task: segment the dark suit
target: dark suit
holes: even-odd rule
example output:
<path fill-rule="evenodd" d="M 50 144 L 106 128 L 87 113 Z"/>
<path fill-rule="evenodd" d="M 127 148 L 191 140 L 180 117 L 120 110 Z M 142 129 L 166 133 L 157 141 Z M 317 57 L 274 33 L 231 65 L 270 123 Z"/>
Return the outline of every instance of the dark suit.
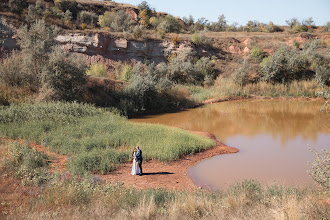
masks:
<path fill-rule="evenodd" d="M 139 150 L 137 150 L 135 157 L 136 155 L 136 162 L 137 162 L 139 167 L 139 171 L 140 173 L 138 174 L 142 175 L 142 163 L 143 159 L 142 156 L 142 152 L 139 148 Z"/>

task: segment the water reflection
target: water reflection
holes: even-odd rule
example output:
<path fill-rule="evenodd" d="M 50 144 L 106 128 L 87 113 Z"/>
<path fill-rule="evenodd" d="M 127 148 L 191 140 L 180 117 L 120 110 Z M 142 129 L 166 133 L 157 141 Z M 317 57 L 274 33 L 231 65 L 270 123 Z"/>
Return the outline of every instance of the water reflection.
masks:
<path fill-rule="evenodd" d="M 330 148 L 330 116 L 320 111 L 323 101 L 263 100 L 244 100 L 212 104 L 199 108 L 177 113 L 154 116 L 134 120 L 140 122 L 157 123 L 175 126 L 190 130 L 206 131 L 214 134 L 225 144 L 239 148 L 241 152 L 235 155 L 223 155 L 206 160 L 189 170 L 194 181 L 201 185 L 206 185 L 212 188 L 218 188 L 225 185 L 248 178 L 254 178 L 264 182 L 275 181 L 285 183 L 307 184 L 313 182 L 306 172 L 307 168 L 307 161 L 313 160 L 313 156 L 308 149 L 308 145 L 317 148 Z"/>

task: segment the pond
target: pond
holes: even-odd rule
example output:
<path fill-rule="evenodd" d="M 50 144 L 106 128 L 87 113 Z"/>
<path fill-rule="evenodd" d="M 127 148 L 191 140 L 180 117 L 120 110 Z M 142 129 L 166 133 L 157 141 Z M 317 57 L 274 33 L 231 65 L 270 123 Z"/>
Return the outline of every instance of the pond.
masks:
<path fill-rule="evenodd" d="M 215 135 L 220 141 L 229 146 L 235 147 L 240 150 L 237 154 L 219 155 L 202 161 L 189 169 L 188 173 L 196 185 L 213 190 L 220 189 L 247 179 L 255 179 L 265 184 L 269 184 L 273 182 L 286 185 L 305 186 L 312 184 L 314 180 L 308 175 L 309 163 L 314 160 L 314 156 L 310 149 L 330 149 L 330 115 L 319 110 L 325 101 L 291 100 L 239 100 L 206 105 L 200 108 L 191 109 L 176 113 L 165 114 L 134 119 L 137 122 L 156 123 L 183 128 L 189 130 L 210 132 Z"/>

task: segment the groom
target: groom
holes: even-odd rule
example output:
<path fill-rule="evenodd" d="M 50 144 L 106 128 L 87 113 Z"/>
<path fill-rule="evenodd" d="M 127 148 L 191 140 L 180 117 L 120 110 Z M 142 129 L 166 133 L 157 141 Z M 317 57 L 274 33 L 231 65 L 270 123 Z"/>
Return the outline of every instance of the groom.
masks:
<path fill-rule="evenodd" d="M 142 152 L 139 147 L 139 146 L 136 147 L 137 151 L 135 157 L 136 155 L 136 162 L 138 163 L 139 169 L 139 176 L 142 176 L 142 160 L 143 160 L 142 156 Z"/>

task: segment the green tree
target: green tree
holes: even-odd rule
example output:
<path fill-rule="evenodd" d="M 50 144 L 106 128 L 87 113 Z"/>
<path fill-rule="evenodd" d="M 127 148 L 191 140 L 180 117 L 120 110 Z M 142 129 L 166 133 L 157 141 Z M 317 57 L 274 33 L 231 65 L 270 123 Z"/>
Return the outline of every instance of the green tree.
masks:
<path fill-rule="evenodd" d="M 86 66 L 84 60 L 81 60 L 65 51 L 57 45 L 49 55 L 48 61 L 43 68 L 43 84 L 43 88 L 51 90 L 51 98 L 57 100 L 64 100 L 68 101 L 79 100 L 83 87 L 85 83 L 85 78 Z"/>
<path fill-rule="evenodd" d="M 59 29 L 54 26 L 50 26 L 46 24 L 44 20 L 39 20 L 33 23 L 32 23 L 30 27 L 26 26 L 21 27 L 18 32 L 18 43 L 21 49 L 24 58 L 22 61 L 22 65 L 23 71 L 29 74 L 34 76 L 36 79 L 36 85 L 40 84 L 40 80 L 43 66 L 49 61 L 48 54 L 52 52 L 52 47 L 56 44 L 55 37 L 59 34 Z M 38 85 L 34 90 L 39 88 Z"/>

